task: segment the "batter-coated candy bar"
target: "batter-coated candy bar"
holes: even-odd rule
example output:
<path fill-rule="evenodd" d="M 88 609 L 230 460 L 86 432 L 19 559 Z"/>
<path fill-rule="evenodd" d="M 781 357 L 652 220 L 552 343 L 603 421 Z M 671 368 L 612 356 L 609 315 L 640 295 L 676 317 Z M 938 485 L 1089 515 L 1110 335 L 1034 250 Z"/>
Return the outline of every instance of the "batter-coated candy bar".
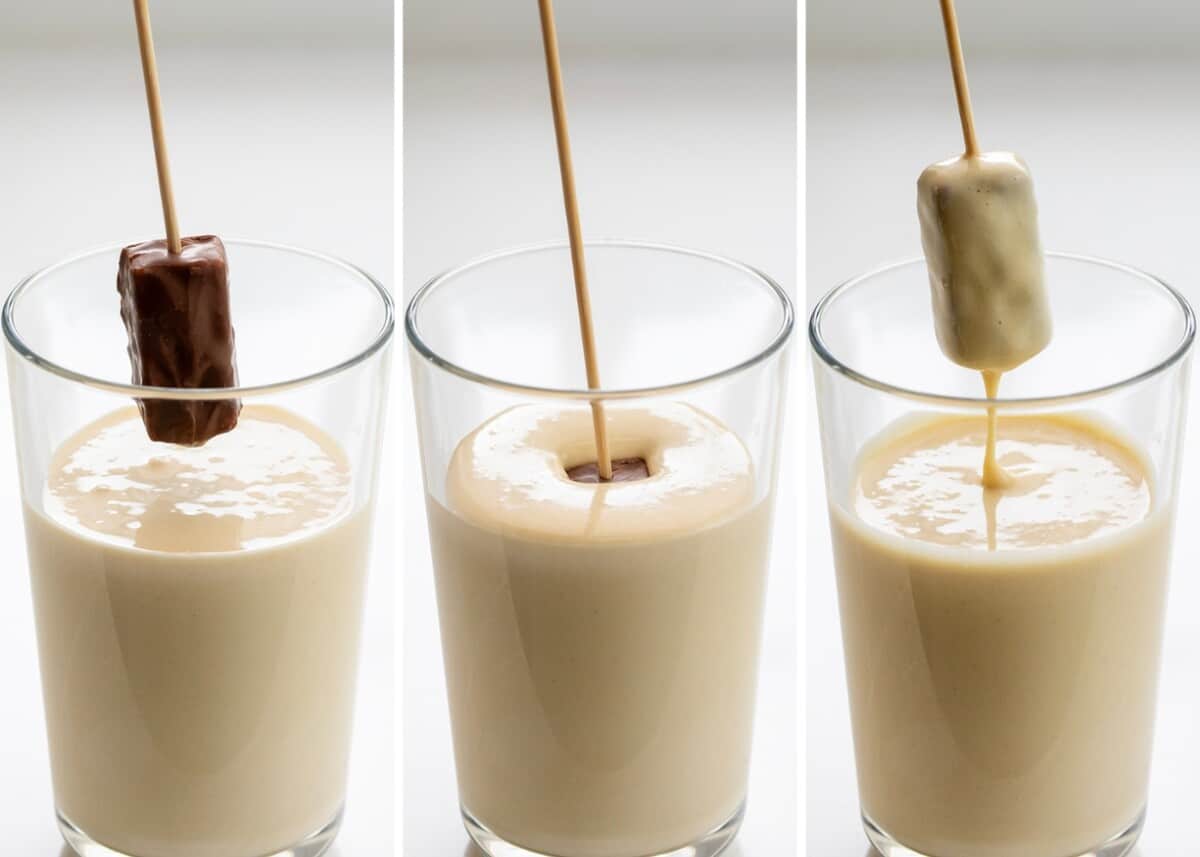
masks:
<path fill-rule="evenodd" d="M 928 167 L 918 181 L 918 207 L 922 240 L 929 274 L 937 339 L 944 353 L 956 363 L 972 369 L 1008 371 L 1041 351 L 1049 343 L 1052 324 L 1043 278 L 1043 260 L 1038 233 L 1036 204 L 1029 169 L 1019 157 L 1010 153 L 994 152 L 948 160 Z"/>
<path fill-rule="evenodd" d="M 225 248 L 218 236 L 183 237 L 181 253 L 172 255 L 163 239 L 128 246 L 121 251 L 117 287 L 121 300 L 121 315 L 127 331 L 133 383 L 141 385 L 184 389 L 233 387 L 237 385 L 233 326 L 231 321 Z M 235 427 L 241 404 L 237 399 L 203 401 L 195 400 L 137 399 L 148 436 L 153 440 L 195 447 Z"/>

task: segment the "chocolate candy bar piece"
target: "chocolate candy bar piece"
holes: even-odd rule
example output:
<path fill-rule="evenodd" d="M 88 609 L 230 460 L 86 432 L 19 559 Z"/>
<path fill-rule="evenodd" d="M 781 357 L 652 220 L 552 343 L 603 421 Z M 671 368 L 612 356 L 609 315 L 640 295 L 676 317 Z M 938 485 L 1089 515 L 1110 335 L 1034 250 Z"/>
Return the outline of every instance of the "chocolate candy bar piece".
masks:
<path fill-rule="evenodd" d="M 117 288 L 121 301 L 121 315 L 127 331 L 133 383 L 141 385 L 185 389 L 235 387 L 237 383 L 233 327 L 231 321 L 225 248 L 217 236 L 184 237 L 180 254 L 172 255 L 163 239 L 124 247 L 120 256 Z M 141 399 L 136 400 L 150 440 L 196 447 L 235 427 L 242 403 L 235 399 L 200 401 Z"/>
<path fill-rule="evenodd" d="M 612 459 L 612 477 L 611 482 L 629 482 L 650 478 L 646 462 L 640 458 Z M 601 482 L 597 462 L 592 462 L 573 467 L 567 470 L 568 478 L 576 482 L 588 484 L 593 484 Z"/>

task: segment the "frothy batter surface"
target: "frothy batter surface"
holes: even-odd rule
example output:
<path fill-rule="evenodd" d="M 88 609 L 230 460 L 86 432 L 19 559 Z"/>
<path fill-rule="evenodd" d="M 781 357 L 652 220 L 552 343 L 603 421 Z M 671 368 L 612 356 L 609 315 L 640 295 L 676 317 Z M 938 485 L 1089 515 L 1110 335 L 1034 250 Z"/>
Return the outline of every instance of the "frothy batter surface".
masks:
<path fill-rule="evenodd" d="M 643 458 L 650 478 L 626 482 L 591 484 L 572 481 L 565 471 L 596 459 L 590 409 L 533 405 L 514 407 L 496 416 L 461 441 L 452 458 L 447 478 L 447 498 L 451 509 L 473 522 L 498 532 L 549 541 L 621 542 L 686 535 L 723 522 L 752 503 L 754 492 L 753 463 L 739 437 L 711 416 L 684 404 L 662 403 L 647 407 L 607 407 L 610 449 L 614 458 Z"/>
<path fill-rule="evenodd" d="M 71 529 L 81 528 L 117 544 L 171 552 L 215 552 L 257 547 L 299 537 L 320 529 L 346 513 L 351 505 L 349 465 L 335 442 L 312 425 L 279 408 L 247 405 L 236 430 L 195 448 L 149 442 L 136 408 L 124 409 L 95 422 L 62 445 L 51 462 L 45 499 L 46 514 Z"/>
<path fill-rule="evenodd" d="M 1059 417 L 1001 417 L 996 459 L 1013 480 L 1007 488 L 985 491 L 979 470 L 986 442 L 986 420 L 966 417 L 924 422 L 877 442 L 863 453 L 853 500 L 857 516 L 872 527 L 900 537 L 955 547 L 989 549 L 989 517 L 994 514 L 993 548 L 1022 550 L 1075 543 L 1127 529 L 1148 517 L 1152 506 L 1152 489 L 1141 458 L 1100 427 L 1084 420 Z"/>

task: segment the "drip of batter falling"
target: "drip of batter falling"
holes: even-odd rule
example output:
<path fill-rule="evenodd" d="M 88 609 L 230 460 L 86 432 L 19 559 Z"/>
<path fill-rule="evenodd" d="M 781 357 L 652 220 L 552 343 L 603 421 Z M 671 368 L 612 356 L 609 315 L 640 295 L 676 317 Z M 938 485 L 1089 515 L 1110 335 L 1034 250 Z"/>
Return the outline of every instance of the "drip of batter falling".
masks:
<path fill-rule="evenodd" d="M 987 432 L 983 465 L 982 469 L 983 501 L 987 532 L 987 547 L 991 552 L 997 549 L 997 508 L 1006 488 L 1011 487 L 1013 480 L 998 462 L 996 454 L 997 433 L 997 408 L 992 405 L 987 408 Z M 984 370 L 982 374 L 987 398 L 991 401 L 997 399 L 1002 372 L 993 370 Z"/>
<path fill-rule="evenodd" d="M 983 486 L 987 490 L 1001 490 L 1011 485 L 1011 478 L 997 461 L 996 452 L 997 428 L 997 408 L 990 404 L 987 409 L 987 436 L 982 473 Z M 986 395 L 989 401 L 997 400 L 1002 373 L 995 370 L 986 370 L 981 373 L 983 377 Z"/>

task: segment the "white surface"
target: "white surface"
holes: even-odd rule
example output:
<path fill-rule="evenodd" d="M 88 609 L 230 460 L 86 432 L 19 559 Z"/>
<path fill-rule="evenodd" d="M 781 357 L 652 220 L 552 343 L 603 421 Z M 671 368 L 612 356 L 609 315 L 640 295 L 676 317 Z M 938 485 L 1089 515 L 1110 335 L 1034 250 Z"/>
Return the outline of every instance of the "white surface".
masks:
<path fill-rule="evenodd" d="M 392 277 L 392 97 L 391 50 L 369 54 L 159 54 L 178 201 L 183 231 L 261 238 L 326 250 L 356 261 L 390 284 Z M 162 234 L 137 53 L 60 54 L 0 52 L 0 111 L 8 130 L 0 136 L 0 284 L 6 293 L 23 274 L 93 245 L 128 243 Z M 61 844 L 54 820 L 7 390 L 0 391 L 0 491 L 0 536 L 10 556 L 0 583 L 0 683 L 5 689 L 0 721 L 0 853 L 34 857 L 59 855 Z M 334 857 L 382 857 L 392 852 L 393 665 L 394 479 L 383 478 L 369 584 L 347 817 Z M 391 475 L 395 466 L 390 447 L 380 472 Z"/>
<path fill-rule="evenodd" d="M 779 56 L 608 62 L 594 58 L 566 63 L 566 80 L 585 235 L 630 237 L 693 246 L 743 259 L 766 270 L 792 291 L 795 280 L 795 73 L 790 50 Z M 405 293 L 447 267 L 501 247 L 565 238 L 565 231 L 541 54 L 534 53 L 518 61 L 407 60 L 405 71 Z M 472 854 L 459 819 L 415 429 L 411 416 L 407 422 L 403 467 L 406 542 L 404 576 L 404 854 L 414 857 Z M 796 853 L 795 710 L 796 446 L 785 441 L 777 511 L 748 814 L 740 837 L 727 853 L 733 857 L 780 857 Z M 784 438 L 800 431 L 789 419 Z"/>
<path fill-rule="evenodd" d="M 970 76 L 982 146 L 1018 150 L 1032 166 L 1039 200 L 1042 238 L 1046 247 L 1114 258 L 1158 274 L 1200 304 L 1195 258 L 1195 191 L 1200 178 L 1193 151 L 1200 124 L 1194 112 L 1172 110 L 1177 104 L 1193 102 L 1197 65 L 1074 62 L 973 62 Z M 959 152 L 959 132 L 946 64 L 939 55 L 923 63 L 811 65 L 808 74 L 808 303 L 843 279 L 890 261 L 921 255 L 915 208 L 915 179 L 924 165 Z M 1200 581 L 1193 572 L 1200 557 L 1200 538 L 1194 525 L 1200 512 L 1198 392 L 1193 388 L 1190 427 L 1185 445 L 1147 830 L 1136 853 L 1144 857 L 1180 857 L 1194 853 L 1195 800 L 1200 791 L 1200 686 L 1196 679 L 1195 656 L 1200 649 L 1200 625 L 1195 620 Z M 808 683 L 807 764 L 808 852 L 819 857 L 859 857 L 868 849 L 859 824 L 840 633 L 814 407 L 808 419 L 807 679 Z"/>

